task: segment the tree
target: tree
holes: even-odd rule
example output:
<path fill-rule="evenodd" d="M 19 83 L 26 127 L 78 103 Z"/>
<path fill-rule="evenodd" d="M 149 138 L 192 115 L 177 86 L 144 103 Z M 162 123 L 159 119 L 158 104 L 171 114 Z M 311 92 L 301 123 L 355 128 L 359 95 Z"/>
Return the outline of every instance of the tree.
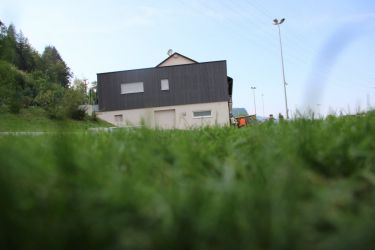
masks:
<path fill-rule="evenodd" d="M 19 55 L 18 57 L 16 46 L 17 48 L 16 32 L 15 28 L 13 24 L 12 24 L 6 29 L 3 27 L 1 28 L 2 32 L 2 39 L 0 50 L 0 60 L 4 60 L 14 65 L 18 66 L 19 60 Z"/>
<path fill-rule="evenodd" d="M 62 86 L 66 88 L 69 87 L 70 80 L 72 76 L 70 69 L 63 60 L 60 55 L 56 48 L 52 46 L 47 46 L 44 51 L 41 58 L 42 63 L 42 67 L 47 77 L 50 81 L 58 83 Z"/>
<path fill-rule="evenodd" d="M 86 86 L 77 80 L 75 86 L 71 88 L 69 86 L 72 74 L 69 68 L 63 60 L 56 48 L 52 46 L 47 46 L 41 56 L 31 45 L 28 40 L 21 31 L 17 33 L 15 28 L 12 24 L 7 27 L 0 21 L 0 107 L 4 107 L 13 112 L 18 112 L 20 108 L 27 107 L 34 105 L 40 106 L 46 110 L 50 116 L 55 118 L 76 117 L 79 119 L 85 115 L 78 107 L 87 101 Z"/>
<path fill-rule="evenodd" d="M 84 104 L 87 103 L 88 98 L 87 94 L 87 90 L 88 86 L 87 85 L 86 80 L 76 79 L 73 81 L 73 85 L 72 88 L 80 93 L 82 97 L 82 103 L 80 104 Z"/>
<path fill-rule="evenodd" d="M 41 107 L 46 110 L 50 118 L 58 118 L 60 119 L 64 117 L 64 113 L 63 109 L 62 102 L 64 95 L 64 91 L 65 89 L 61 86 L 55 83 L 50 83 L 45 80 L 40 79 L 39 84 L 39 88 L 38 95 L 36 96 L 34 101 L 36 105 L 40 106 Z"/>
<path fill-rule="evenodd" d="M 0 59 L 2 59 L 2 56 L 4 52 L 5 40 L 7 33 L 7 29 L 5 25 L 1 22 L 1 19 L 0 22 Z"/>
<path fill-rule="evenodd" d="M 24 95 L 24 90 L 26 82 L 23 74 L 19 71 L 12 65 L 4 61 L 0 61 L 0 106 L 4 106 L 8 108 L 12 113 L 18 113 L 20 109 L 23 105 Z"/>
<path fill-rule="evenodd" d="M 5 38 L 7 31 L 7 29 L 3 22 L 0 20 L 0 41 L 4 38 Z"/>
<path fill-rule="evenodd" d="M 86 114 L 86 109 L 82 105 L 86 104 L 88 100 L 87 97 L 87 85 L 85 81 L 79 79 L 75 79 L 73 84 L 74 85 L 70 87 L 65 89 L 64 96 L 62 100 L 62 104 L 64 111 L 64 115 L 66 118 L 70 118 L 78 120 L 82 120 L 85 118 Z"/>
<path fill-rule="evenodd" d="M 17 36 L 16 50 L 18 55 L 18 63 L 17 67 L 21 70 L 28 72 L 30 72 L 34 71 L 37 67 L 37 61 L 40 57 L 38 53 L 33 49 L 29 43 L 27 38 L 23 35 L 22 30 Z"/>

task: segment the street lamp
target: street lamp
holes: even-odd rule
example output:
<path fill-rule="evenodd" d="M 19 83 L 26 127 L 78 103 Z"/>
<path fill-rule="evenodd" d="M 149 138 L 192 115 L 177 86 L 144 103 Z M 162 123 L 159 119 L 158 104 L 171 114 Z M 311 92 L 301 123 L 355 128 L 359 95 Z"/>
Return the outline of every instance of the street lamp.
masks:
<path fill-rule="evenodd" d="M 251 87 L 252 91 L 253 89 L 254 102 L 255 116 L 256 114 L 256 100 L 255 97 L 256 99 L 255 95 L 255 91 L 256 87 Z"/>
<path fill-rule="evenodd" d="M 277 26 L 279 31 L 279 36 L 280 48 L 281 56 L 282 70 L 283 80 L 284 90 L 285 102 L 286 114 L 286 118 L 289 119 L 287 99 L 286 86 L 287 84 L 285 78 L 284 61 L 283 56 L 282 43 L 281 36 L 280 25 L 285 22 L 285 18 L 283 18 L 279 21 L 278 19 L 275 19 L 273 20 L 273 24 Z"/>

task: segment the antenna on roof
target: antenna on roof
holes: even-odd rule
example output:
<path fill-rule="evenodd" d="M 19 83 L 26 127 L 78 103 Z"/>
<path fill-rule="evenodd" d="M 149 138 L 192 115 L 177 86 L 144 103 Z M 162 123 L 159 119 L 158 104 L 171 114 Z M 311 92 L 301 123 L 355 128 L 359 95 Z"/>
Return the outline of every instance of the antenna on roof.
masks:
<path fill-rule="evenodd" d="M 169 56 L 170 56 L 174 53 L 172 49 L 169 49 L 167 53 L 168 55 Z"/>

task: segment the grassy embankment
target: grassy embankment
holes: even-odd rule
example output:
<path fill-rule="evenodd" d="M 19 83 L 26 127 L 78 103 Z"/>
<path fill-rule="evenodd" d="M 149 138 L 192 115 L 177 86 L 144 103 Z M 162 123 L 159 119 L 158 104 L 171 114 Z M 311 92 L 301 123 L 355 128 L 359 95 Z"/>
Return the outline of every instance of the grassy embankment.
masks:
<path fill-rule="evenodd" d="M 300 120 L 275 124 L 263 124 L 242 129 L 226 128 L 216 128 L 187 131 L 155 131 L 143 129 L 120 132 L 67 135 L 48 135 L 36 137 L 0 137 L 0 244 L 2 249 L 353 249 L 375 249 L 375 209 L 375 113 L 360 117 L 333 118 L 325 121 Z"/>
<path fill-rule="evenodd" d="M 15 114 L 0 112 L 0 132 L 55 132 L 59 131 L 72 132 L 78 132 L 87 130 L 88 128 L 99 127 L 109 127 L 113 125 L 107 123 L 101 120 L 95 121 L 88 119 L 81 121 L 74 120 L 70 119 L 51 119 L 47 116 L 45 111 L 41 109 L 37 108 L 22 109 L 20 114 Z"/>

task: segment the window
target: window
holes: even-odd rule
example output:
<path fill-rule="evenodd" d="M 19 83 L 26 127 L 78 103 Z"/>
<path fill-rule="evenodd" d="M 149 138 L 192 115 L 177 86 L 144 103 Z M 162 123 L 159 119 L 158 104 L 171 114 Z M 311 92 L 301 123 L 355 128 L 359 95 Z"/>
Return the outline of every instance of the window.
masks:
<path fill-rule="evenodd" d="M 167 79 L 162 79 L 161 82 L 161 90 L 166 91 L 164 90 L 169 90 L 169 80 Z"/>
<path fill-rule="evenodd" d="M 206 110 L 208 111 L 194 111 L 193 113 L 193 117 L 195 118 L 199 118 L 212 117 L 211 112 L 211 110 Z"/>
<path fill-rule="evenodd" d="M 115 122 L 118 123 L 122 123 L 123 121 L 123 115 L 115 115 L 114 118 L 115 118 Z"/>
<path fill-rule="evenodd" d="M 144 92 L 144 89 L 143 82 L 136 82 L 132 83 L 125 83 L 121 84 L 121 94 L 139 93 Z"/>

